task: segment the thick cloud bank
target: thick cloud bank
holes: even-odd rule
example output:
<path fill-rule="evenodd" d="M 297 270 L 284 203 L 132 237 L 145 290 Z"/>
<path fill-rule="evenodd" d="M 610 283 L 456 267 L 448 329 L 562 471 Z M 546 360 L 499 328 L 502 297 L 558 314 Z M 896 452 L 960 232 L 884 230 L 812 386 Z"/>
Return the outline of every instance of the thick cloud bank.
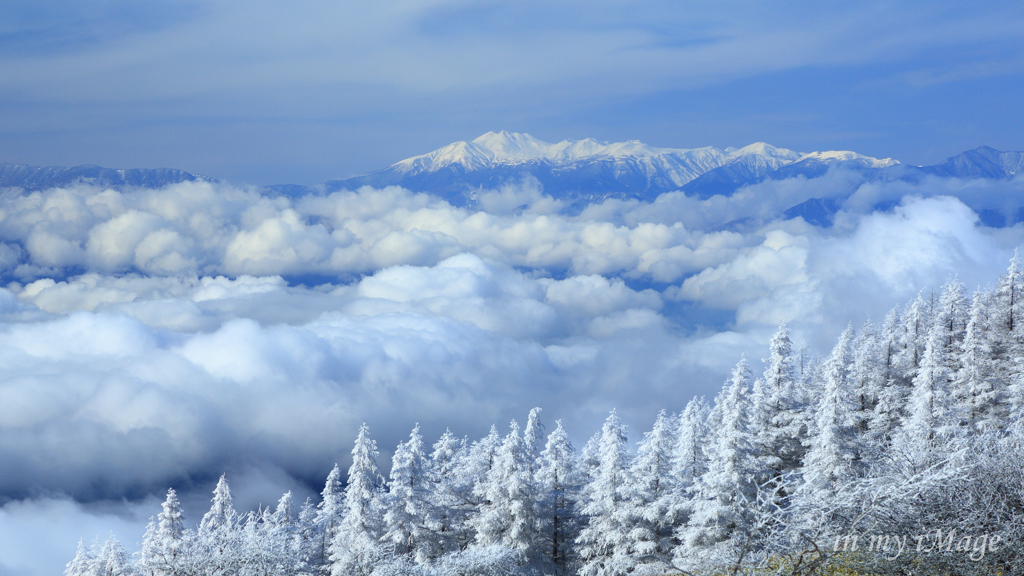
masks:
<path fill-rule="evenodd" d="M 650 204 L 610 201 L 572 216 L 530 184 L 483 193 L 476 211 L 392 187 L 293 199 L 220 184 L 188 183 L 157 190 L 58 189 L 0 196 L 0 264 L 8 286 L 0 291 L 0 502 L 0 534 L 37 530 L 42 521 L 82 523 L 79 530 L 53 529 L 56 567 L 72 557 L 75 540 L 145 521 L 145 504 L 172 484 L 181 489 L 197 518 L 214 478 L 228 471 L 242 507 L 266 504 L 286 490 L 312 496 L 334 462 L 344 463 L 359 423 L 368 422 L 385 453 L 419 421 L 428 439 L 445 430 L 480 437 L 492 423 L 523 417 L 531 406 L 542 406 L 547 422 L 561 418 L 578 441 L 590 436 L 611 407 L 618 407 L 636 438 L 661 407 L 677 411 L 692 395 L 713 393 L 741 354 L 756 361 L 777 324 L 787 322 L 812 354 L 827 350 L 847 321 L 861 322 L 956 274 L 969 286 L 993 282 L 1024 237 L 1024 227 L 989 229 L 980 224 L 970 195 L 985 187 L 995 196 L 1021 193 L 1021 181 L 992 184 L 934 180 L 918 184 L 851 184 L 839 173 L 822 178 L 768 183 L 704 201 L 669 193 Z M 842 207 L 829 229 L 775 217 L 791 205 L 845 186 Z M 16 543 L 0 540 L 0 574 L 35 574 Z M 125 497 L 132 503 L 105 508 Z"/>

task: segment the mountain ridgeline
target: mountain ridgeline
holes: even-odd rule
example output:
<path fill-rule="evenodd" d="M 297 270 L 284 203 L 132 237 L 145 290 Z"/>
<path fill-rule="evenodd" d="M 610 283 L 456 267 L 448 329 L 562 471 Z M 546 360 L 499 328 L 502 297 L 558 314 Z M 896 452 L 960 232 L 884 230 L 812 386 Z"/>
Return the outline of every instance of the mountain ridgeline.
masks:
<path fill-rule="evenodd" d="M 656 148 L 637 141 L 605 143 L 590 139 L 546 143 L 525 133 L 489 132 L 471 141 L 460 141 L 361 176 L 329 181 L 313 187 L 293 184 L 266 185 L 268 193 L 296 197 L 369 187 L 397 186 L 441 198 L 455 206 L 477 208 L 480 194 L 503 186 L 537 183 L 545 194 L 564 202 L 567 211 L 579 212 L 588 205 L 610 199 L 651 201 L 668 192 L 680 192 L 704 201 L 715 196 L 731 196 L 741 189 L 789 179 L 811 180 L 841 171 L 850 175 L 846 187 L 831 187 L 827 197 L 804 198 L 775 217 L 802 218 L 814 225 L 829 226 L 837 211 L 860 184 L 898 182 L 920 184 L 930 178 L 970 180 L 1010 180 L 1024 171 L 1024 152 L 1003 152 L 984 146 L 961 153 L 933 166 L 909 166 L 892 159 L 878 159 L 848 151 L 798 152 L 759 142 L 739 149 L 706 147 L 690 149 Z M 156 188 L 187 181 L 215 181 L 209 178 L 174 169 L 117 170 L 88 165 L 69 168 L 0 164 L 0 189 L 37 190 L 83 184 L 121 189 L 133 187 Z M 987 226 L 1002 227 L 1024 220 L 1024 209 L 1002 205 L 999 200 L 973 198 L 965 200 Z"/>
<path fill-rule="evenodd" d="M 208 178 L 172 168 L 146 169 L 114 169 L 91 165 L 84 165 L 73 167 L 44 167 L 5 163 L 0 163 L 0 188 L 17 188 L 27 191 L 32 191 L 79 185 L 91 185 L 118 189 L 131 187 L 142 188 L 158 188 L 183 182 L 212 181 Z"/>
<path fill-rule="evenodd" d="M 551 144 L 522 133 L 490 132 L 470 142 L 456 142 L 432 152 L 400 161 L 385 169 L 354 178 L 330 181 L 320 187 L 326 191 L 395 185 L 441 196 L 455 204 L 472 203 L 474 191 L 535 178 L 550 196 L 588 203 L 608 198 L 652 200 L 662 193 L 680 190 L 703 200 L 715 195 L 730 195 L 740 188 L 768 180 L 780 180 L 797 177 L 815 178 L 837 168 L 855 171 L 872 180 L 919 180 L 930 175 L 938 177 L 1008 179 L 1024 170 L 1024 152 L 1001 152 L 985 146 L 962 153 L 937 165 L 925 167 L 906 166 L 893 159 L 878 159 L 847 151 L 800 153 L 759 142 L 739 149 L 706 147 L 693 149 L 655 148 L 636 141 L 608 144 L 589 139 Z"/>

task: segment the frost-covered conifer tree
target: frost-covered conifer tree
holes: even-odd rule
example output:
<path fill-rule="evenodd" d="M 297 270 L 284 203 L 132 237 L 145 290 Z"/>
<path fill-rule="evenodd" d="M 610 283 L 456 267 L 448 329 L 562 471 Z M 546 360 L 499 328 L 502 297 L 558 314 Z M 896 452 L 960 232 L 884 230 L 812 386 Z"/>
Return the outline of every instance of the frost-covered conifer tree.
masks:
<path fill-rule="evenodd" d="M 572 445 L 559 419 L 556 423 L 556 428 L 548 437 L 546 445 L 540 456 L 540 465 L 536 476 L 540 498 L 541 534 L 544 555 L 553 567 L 556 574 L 563 575 L 575 573 L 574 540 L 578 534 L 579 524 L 575 515 L 575 509 L 581 487 L 581 479 Z"/>
<path fill-rule="evenodd" d="M 297 562 L 300 566 L 322 566 L 321 556 L 322 548 L 322 535 L 317 526 L 317 506 L 308 497 L 299 512 L 292 545 L 296 552 Z"/>
<path fill-rule="evenodd" d="M 462 459 L 459 474 L 471 482 L 471 488 L 470 495 L 474 504 L 479 505 L 480 501 L 479 496 L 482 492 L 478 487 L 486 483 L 487 477 L 493 467 L 496 454 L 502 440 L 496 426 L 492 425 L 487 436 L 471 444 L 466 458 Z"/>
<path fill-rule="evenodd" d="M 289 491 L 281 496 L 272 514 L 269 509 L 265 512 L 263 528 L 266 532 L 265 538 L 272 558 L 277 559 L 278 570 L 285 570 L 287 574 L 294 574 L 299 573 L 306 567 L 301 544 L 302 540 L 299 515 L 296 514 L 292 493 Z"/>
<path fill-rule="evenodd" d="M 580 478 L 583 485 L 589 484 L 597 472 L 600 464 L 600 448 L 601 432 L 600 430 L 588 439 L 580 453 L 579 462 L 579 468 Z"/>
<path fill-rule="evenodd" d="M 145 573 L 152 576 L 171 576 L 177 573 L 185 551 L 185 541 L 184 516 L 176 493 L 173 489 L 169 489 L 156 523 L 151 525 L 151 530 L 147 530 L 147 534 L 143 541 L 140 553 L 140 568 Z"/>
<path fill-rule="evenodd" d="M 543 441 L 543 431 L 544 427 L 540 420 L 539 415 L 541 408 L 535 407 L 529 413 L 527 424 L 523 432 L 524 443 L 530 459 L 531 472 L 535 473 L 539 464 L 539 457 Z"/>
<path fill-rule="evenodd" d="M 427 561 L 433 552 L 432 534 L 428 526 L 431 520 L 429 495 L 428 461 L 425 453 L 423 440 L 417 424 L 411 433 L 408 441 L 399 444 L 393 456 L 386 500 L 387 511 L 384 516 L 384 531 L 383 541 L 393 543 L 395 554 L 410 554 L 419 563 Z"/>
<path fill-rule="evenodd" d="M 765 472 L 753 451 L 753 439 L 749 429 L 750 370 L 745 360 L 741 360 L 734 369 L 731 380 L 727 382 L 718 408 L 722 422 L 713 430 L 707 471 L 696 480 L 690 517 L 678 533 L 681 545 L 677 550 L 677 561 L 690 564 L 700 563 L 710 558 L 734 558 L 737 551 L 746 541 L 759 481 L 764 480 Z"/>
<path fill-rule="evenodd" d="M 899 428 L 905 413 L 906 400 L 910 392 L 910 382 L 905 378 L 900 366 L 900 359 L 902 355 L 902 344 L 905 340 L 905 326 L 900 317 L 897 309 L 893 308 L 887 315 L 882 327 L 878 350 L 880 358 L 877 363 L 882 372 L 884 383 L 878 394 L 877 401 L 869 422 L 869 432 L 866 438 L 877 448 L 884 451 L 890 446 L 893 434 Z"/>
<path fill-rule="evenodd" d="M 483 546 L 499 545 L 527 553 L 540 551 L 538 495 L 531 470 L 532 457 L 514 419 L 510 426 L 510 432 L 504 439 L 495 454 L 492 466 L 483 482 L 475 488 L 481 503 L 479 512 L 469 520 L 476 531 L 476 544 Z"/>
<path fill-rule="evenodd" d="M 1006 272 L 999 280 L 994 292 L 987 300 L 990 339 L 993 379 L 996 387 L 1010 393 L 1010 388 L 1021 372 L 1021 367 L 1018 361 L 1024 354 L 1024 264 L 1016 252 Z"/>
<path fill-rule="evenodd" d="M 210 510 L 202 517 L 194 542 L 194 556 L 198 564 L 205 564 L 212 573 L 230 571 L 234 562 L 233 554 L 236 550 L 236 516 L 226 476 L 222 475 L 215 488 Z"/>
<path fill-rule="evenodd" d="M 65 576 L 95 576 L 97 569 L 96 564 L 97 560 L 86 545 L 83 539 L 79 539 L 76 554 L 73 560 L 67 564 L 64 573 Z"/>
<path fill-rule="evenodd" d="M 778 475 L 798 467 L 804 452 L 803 442 L 806 431 L 799 415 L 800 403 L 796 389 L 795 370 L 792 357 L 793 351 L 788 328 L 782 324 L 771 340 L 769 357 L 763 360 L 765 367 L 763 377 L 756 383 L 761 389 L 760 393 L 756 393 L 751 412 L 752 432 L 755 437 L 755 446 L 764 464 Z"/>
<path fill-rule="evenodd" d="M 677 428 L 677 437 L 672 458 L 672 475 L 686 491 L 695 479 L 705 472 L 707 464 L 707 455 L 704 448 L 710 433 L 707 424 L 710 409 L 704 397 L 698 397 L 690 400 L 681 414 Z"/>
<path fill-rule="evenodd" d="M 657 560 L 651 556 L 667 559 L 675 547 L 674 536 L 674 526 L 668 514 L 672 506 L 667 496 L 673 492 L 676 479 L 671 475 L 673 454 L 675 447 L 675 431 L 670 418 L 663 409 L 657 416 L 652 430 L 645 434 L 627 475 L 623 492 L 625 496 L 625 515 L 630 526 L 626 534 L 627 552 L 638 559 L 645 559 L 650 563 L 657 564 L 658 568 L 664 568 L 663 560 Z"/>
<path fill-rule="evenodd" d="M 954 376 L 952 389 L 953 401 L 962 407 L 963 424 L 969 427 L 970 431 L 979 432 L 995 430 L 1002 425 L 1007 415 L 1004 409 L 1005 389 L 996 378 L 990 327 L 986 294 L 979 290 L 973 297 L 963 341 L 960 350 L 959 369 Z"/>
<path fill-rule="evenodd" d="M 473 538 L 467 520 L 470 513 L 476 509 L 472 498 L 473 479 L 462 474 L 468 467 L 467 461 L 469 454 L 465 439 L 456 438 L 449 430 L 447 430 L 433 446 L 433 450 L 430 456 L 430 477 L 431 487 L 429 491 L 433 534 L 429 542 L 435 546 L 430 555 L 434 559 L 442 554 L 466 548 Z"/>
<path fill-rule="evenodd" d="M 1024 319 L 1024 262 L 1016 252 L 1007 270 L 998 281 L 990 315 L 993 319 L 993 326 L 1000 334 L 1001 339 L 1009 340 L 1016 344 L 1020 342 Z M 1007 341 L 1008 347 L 1013 345 Z"/>
<path fill-rule="evenodd" d="M 947 372 L 952 379 L 961 368 L 962 344 L 964 340 L 970 313 L 970 306 L 965 297 L 963 284 L 954 278 L 947 282 L 944 286 L 934 314 L 932 330 L 938 330 L 941 334 L 942 355 Z"/>
<path fill-rule="evenodd" d="M 276 525 L 283 526 L 292 524 L 297 520 L 291 491 L 288 491 L 280 498 L 273 514 L 273 521 Z"/>
<path fill-rule="evenodd" d="M 318 506 L 315 520 L 317 545 L 311 557 L 312 563 L 322 566 L 329 562 L 329 548 L 336 534 L 342 518 L 344 509 L 344 485 L 342 481 L 340 468 L 336 463 L 327 478 L 321 496 L 321 501 Z"/>
<path fill-rule="evenodd" d="M 582 563 L 580 574 L 584 576 L 612 576 L 629 572 L 636 562 L 629 554 L 626 544 L 629 527 L 625 513 L 626 509 L 623 491 L 629 462 L 626 431 L 613 409 L 603 426 L 597 449 L 598 465 L 583 491 L 584 501 L 581 512 L 588 519 L 577 540 L 578 550 Z"/>
<path fill-rule="evenodd" d="M 277 574 L 275 563 L 270 557 L 270 548 L 265 532 L 260 525 L 260 514 L 250 511 L 245 515 L 240 527 L 238 539 L 234 543 L 235 549 L 233 550 L 234 572 L 240 576 L 268 576 L 272 574 Z"/>
<path fill-rule="evenodd" d="M 871 429 L 871 422 L 880 397 L 886 385 L 884 365 L 880 361 L 880 348 L 879 337 L 871 321 L 867 320 L 852 342 L 852 361 L 850 381 L 853 391 L 854 405 L 852 413 L 852 419 L 858 435 L 863 435 Z"/>
<path fill-rule="evenodd" d="M 900 368 L 910 380 L 915 376 L 922 359 L 932 324 L 932 313 L 934 296 L 921 291 L 914 300 L 909 303 L 905 312 L 902 317 L 904 325 L 902 333 L 904 340 L 899 359 Z"/>
<path fill-rule="evenodd" d="M 799 490 L 799 498 L 804 501 L 827 501 L 835 497 L 839 488 L 859 476 L 863 469 L 862 455 L 863 451 L 856 433 L 856 424 L 853 414 L 858 405 L 852 396 L 851 371 L 853 366 L 852 349 L 853 331 L 849 326 L 842 334 L 822 369 L 822 394 L 815 411 L 817 415 L 815 430 L 802 468 L 803 482 Z"/>
<path fill-rule="evenodd" d="M 937 443 L 941 441 L 943 436 L 952 432 L 955 427 L 951 422 L 958 422 L 958 409 L 952 405 L 950 390 L 951 378 L 945 353 L 946 347 L 946 337 L 941 325 L 937 325 L 930 337 L 920 366 L 913 381 L 913 386 L 908 403 L 907 416 L 899 432 L 897 446 L 916 472 L 933 465 L 937 458 Z"/>
<path fill-rule="evenodd" d="M 135 573 L 129 559 L 128 555 L 119 541 L 112 534 L 105 543 L 94 565 L 96 576 L 130 576 Z"/>
<path fill-rule="evenodd" d="M 375 441 L 369 437 L 369 427 L 364 423 L 360 428 L 352 453 L 352 463 L 348 471 L 347 483 L 344 489 L 343 515 L 330 549 L 331 571 L 332 576 L 364 576 L 370 573 L 381 552 L 378 543 L 382 532 L 381 493 L 380 488 L 382 480 L 377 463 L 378 452 Z"/>
<path fill-rule="evenodd" d="M 231 528 L 235 518 L 235 513 L 228 483 L 226 479 L 226 475 L 222 475 L 219 480 L 214 490 L 214 494 L 210 510 L 205 514 L 201 520 L 199 528 L 200 534 L 208 533 Z"/>

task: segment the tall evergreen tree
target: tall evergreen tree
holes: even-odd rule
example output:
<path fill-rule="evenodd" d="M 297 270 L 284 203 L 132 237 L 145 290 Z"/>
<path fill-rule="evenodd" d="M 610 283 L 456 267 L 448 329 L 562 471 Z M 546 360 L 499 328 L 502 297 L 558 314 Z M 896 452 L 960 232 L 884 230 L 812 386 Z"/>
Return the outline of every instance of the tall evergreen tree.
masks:
<path fill-rule="evenodd" d="M 899 359 L 900 368 L 909 380 L 913 379 L 921 363 L 932 323 L 932 314 L 934 306 L 934 295 L 930 293 L 927 296 L 923 290 L 908 305 L 902 317 L 904 325 L 903 334 L 904 339 Z"/>
<path fill-rule="evenodd" d="M 937 325 L 929 339 L 923 359 L 914 379 L 912 392 L 908 402 L 908 414 L 902 425 L 897 444 L 915 471 L 923 470 L 936 462 L 938 445 L 951 430 L 950 420 L 958 421 L 958 412 L 951 401 L 950 388 L 951 378 L 946 357 L 946 337 L 941 325 Z"/>
<path fill-rule="evenodd" d="M 710 408 L 703 396 L 690 400 L 681 414 L 676 428 L 678 436 L 675 443 L 672 458 L 672 475 L 684 490 L 682 494 L 687 492 L 695 479 L 703 474 L 707 466 L 707 455 L 704 447 L 708 440 L 710 433 L 707 423 Z"/>
<path fill-rule="evenodd" d="M 325 486 L 321 494 L 321 501 L 318 505 L 315 520 L 316 546 L 311 559 L 317 566 L 326 566 L 329 562 L 330 549 L 331 543 L 337 534 L 344 512 L 344 484 L 342 480 L 340 468 L 336 463 L 325 481 Z"/>
<path fill-rule="evenodd" d="M 214 495 L 210 510 L 202 517 L 199 527 L 200 534 L 231 528 L 235 518 L 235 513 L 228 483 L 226 479 L 226 475 L 222 475 L 219 480 L 214 490 Z"/>
<path fill-rule="evenodd" d="M 112 534 L 105 543 L 94 565 L 96 569 L 96 576 L 130 576 L 135 573 L 129 559 L 128 555 L 119 541 Z"/>
<path fill-rule="evenodd" d="M 796 389 L 795 368 L 793 364 L 793 349 L 788 328 L 783 324 L 770 341 L 770 356 L 763 360 L 765 367 L 764 375 L 759 381 L 763 391 L 756 395 L 752 407 L 752 431 L 755 436 L 755 444 L 766 467 L 771 468 L 776 476 L 798 467 L 804 452 L 803 441 L 807 433 L 799 416 L 799 401 Z"/>
<path fill-rule="evenodd" d="M 803 472 L 804 482 L 800 489 L 800 499 L 824 501 L 835 498 L 838 489 L 858 476 L 862 470 L 862 450 L 855 432 L 857 425 L 853 414 L 859 405 L 852 394 L 851 371 L 853 366 L 852 349 L 852 330 L 849 326 L 843 333 L 823 367 L 822 395 L 816 409 L 817 416 L 815 430 L 810 442 L 810 447 L 804 460 Z"/>
<path fill-rule="evenodd" d="M 584 502 L 581 511 L 587 519 L 587 525 L 581 531 L 577 539 L 578 549 L 582 562 L 580 572 L 581 576 L 612 576 L 629 572 L 635 566 L 635 559 L 631 557 L 625 545 L 629 526 L 626 520 L 624 488 L 629 461 L 626 431 L 613 409 L 603 426 L 597 449 L 598 466 L 583 491 Z"/>
<path fill-rule="evenodd" d="M 679 531 L 680 546 L 677 550 L 678 561 L 693 563 L 710 557 L 733 557 L 747 539 L 759 481 L 764 479 L 765 473 L 754 452 L 752 435 L 749 429 L 750 370 L 744 358 L 737 364 L 721 398 L 721 423 L 713 430 L 707 471 L 699 477 L 695 485 L 690 517 L 685 525 Z"/>
<path fill-rule="evenodd" d="M 171 576 L 177 574 L 185 551 L 185 540 L 184 517 L 180 503 L 174 490 L 170 488 L 162 505 L 162 512 L 158 515 L 156 524 L 152 524 L 152 530 L 147 532 L 147 537 L 143 540 L 141 552 L 141 567 L 144 572 L 152 576 Z"/>
<path fill-rule="evenodd" d="M 880 359 L 877 363 L 882 372 L 884 382 L 869 422 L 869 432 L 866 438 L 881 451 L 886 450 L 891 444 L 893 434 L 899 427 L 904 417 L 907 398 L 910 392 L 910 382 L 905 377 L 900 364 L 902 353 L 902 344 L 905 340 L 905 326 L 901 319 L 897 309 L 893 308 L 887 315 L 883 324 L 880 337 L 879 348 Z"/>
<path fill-rule="evenodd" d="M 273 514 L 273 522 L 278 525 L 289 525 L 293 523 L 298 519 L 295 511 L 293 499 L 291 491 L 288 491 L 280 498 Z"/>
<path fill-rule="evenodd" d="M 368 426 L 364 423 L 360 428 L 352 453 L 352 463 L 349 469 L 344 493 L 343 516 L 330 548 L 331 576 L 364 576 L 370 573 L 380 554 L 378 543 L 382 533 L 381 490 L 382 479 L 377 463 L 378 452 L 375 441 L 370 438 Z"/>
<path fill-rule="evenodd" d="M 886 386 L 884 365 L 880 361 L 880 347 L 879 336 L 870 320 L 867 320 L 852 342 L 852 360 L 850 381 L 854 394 L 854 403 L 852 419 L 858 435 L 863 435 L 870 429 L 876 408 L 883 391 Z"/>
<path fill-rule="evenodd" d="M 459 474 L 470 482 L 470 490 L 466 495 L 470 497 L 473 504 L 478 506 L 482 503 L 478 495 L 483 493 L 481 486 L 485 484 L 495 461 L 496 454 L 502 442 L 496 426 L 492 425 L 487 436 L 475 442 L 469 447 L 466 458 L 462 459 Z"/>
<path fill-rule="evenodd" d="M 196 554 L 208 567 L 211 573 L 223 572 L 232 570 L 233 556 L 235 550 L 234 541 L 237 535 L 236 530 L 236 514 L 234 509 L 226 476 L 222 475 L 215 488 L 210 510 L 202 517 L 195 541 Z"/>
<path fill-rule="evenodd" d="M 428 461 L 424 449 L 424 443 L 417 424 L 411 433 L 408 441 L 399 444 L 393 456 L 386 501 L 387 511 L 384 516 L 384 541 L 392 543 L 396 554 L 411 554 L 418 563 L 426 562 L 433 554 L 432 534 L 429 528 L 431 519 L 429 497 Z"/>
<path fill-rule="evenodd" d="M 544 547 L 543 551 L 557 575 L 567 575 L 575 572 L 575 557 L 573 546 L 579 527 L 575 512 L 581 486 L 581 477 L 574 454 L 574 449 L 560 420 L 556 422 L 556 428 L 548 437 L 546 445 L 540 456 L 540 465 L 536 476 L 540 498 L 541 534 Z"/>
<path fill-rule="evenodd" d="M 523 433 L 524 443 L 530 462 L 531 472 L 535 474 L 539 463 L 539 458 L 543 440 L 543 431 L 544 427 L 540 420 L 539 415 L 541 408 L 536 407 L 529 412 L 527 423 Z"/>
<path fill-rule="evenodd" d="M 953 401 L 963 407 L 963 422 L 971 431 L 980 432 L 996 430 L 1003 422 L 1008 413 L 1004 409 L 1005 389 L 996 378 L 995 361 L 993 355 L 992 334 L 990 324 L 987 294 L 978 289 L 973 297 L 959 357 L 959 369 L 954 377 L 953 390 Z"/>
<path fill-rule="evenodd" d="M 674 537 L 674 526 L 668 514 L 673 504 L 667 497 L 673 493 L 675 479 L 672 475 L 672 457 L 675 447 L 675 430 L 669 417 L 663 409 L 657 416 L 652 430 L 645 434 L 627 475 L 623 492 L 626 498 L 625 514 L 630 527 L 626 535 L 627 552 L 639 559 L 653 556 L 662 559 L 648 558 L 649 562 L 657 564 L 661 569 L 665 558 L 669 557 L 675 546 Z"/>
<path fill-rule="evenodd" d="M 433 535 L 430 541 L 434 546 L 431 557 L 466 548 L 473 538 L 471 530 L 467 523 L 470 514 L 476 510 L 475 501 L 472 495 L 473 478 L 467 476 L 469 452 L 465 439 L 456 438 L 449 430 L 447 430 L 433 446 L 433 450 L 430 456 L 430 477 L 431 487 L 429 491 Z"/>
<path fill-rule="evenodd" d="M 1020 372 L 1020 367 L 1016 361 L 1024 351 L 1024 264 L 1016 251 L 1008 268 L 999 280 L 991 302 L 989 314 L 992 332 L 992 354 L 996 380 L 1009 386 Z"/>
<path fill-rule="evenodd" d="M 86 545 L 83 539 L 79 539 L 76 554 L 73 560 L 67 564 L 64 572 L 64 576 L 95 576 L 97 569 L 96 564 L 97 560 Z"/>
<path fill-rule="evenodd" d="M 471 519 L 471 523 L 476 530 L 476 543 L 483 546 L 498 545 L 528 553 L 540 551 L 539 516 L 537 506 L 537 490 L 531 470 L 531 456 L 519 429 L 518 423 L 512 420 L 509 432 L 495 453 L 494 462 L 484 482 L 477 486 L 478 495 L 482 502 L 478 514 Z"/>

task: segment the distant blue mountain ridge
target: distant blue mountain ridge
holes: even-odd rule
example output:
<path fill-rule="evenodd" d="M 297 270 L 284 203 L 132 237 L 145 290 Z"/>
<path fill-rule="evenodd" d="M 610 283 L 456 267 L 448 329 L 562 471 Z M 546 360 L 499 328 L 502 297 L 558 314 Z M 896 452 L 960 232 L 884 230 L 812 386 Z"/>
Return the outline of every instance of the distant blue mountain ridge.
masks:
<path fill-rule="evenodd" d="M 167 168 L 153 169 L 113 169 L 92 165 L 84 165 L 73 167 L 43 167 L 6 163 L 0 163 L 0 188 L 18 188 L 28 191 L 41 190 L 58 187 L 64 187 L 83 184 L 115 188 L 135 187 L 144 188 L 158 188 L 177 183 L 188 181 L 213 181 L 213 179 L 179 170 Z"/>
<path fill-rule="evenodd" d="M 892 159 L 878 159 L 846 151 L 801 153 L 758 142 L 740 149 L 707 147 L 692 149 L 655 148 L 637 141 L 605 143 L 590 139 L 547 143 L 526 134 L 492 131 L 474 140 L 458 142 L 362 176 L 326 182 L 315 187 L 287 184 L 266 186 L 267 192 L 295 197 L 370 186 L 376 188 L 395 186 L 440 197 L 456 206 L 475 207 L 479 193 L 506 185 L 536 182 L 547 195 L 565 201 L 569 212 L 578 212 L 591 203 L 611 199 L 652 201 L 663 193 L 679 191 L 704 200 L 716 195 L 730 196 L 741 188 L 793 178 L 814 179 L 839 170 L 853 175 L 850 190 L 831 190 L 828 198 L 810 198 L 782 212 L 785 218 L 799 217 L 816 226 L 829 226 L 848 195 L 864 182 L 920 182 L 930 176 L 971 180 L 1009 180 L 1024 171 L 1024 152 L 1003 152 L 984 146 L 959 154 L 933 166 L 909 166 Z M 69 168 L 0 164 L 0 188 L 40 189 L 81 184 L 121 188 L 134 187 L 155 188 L 186 181 L 216 181 L 210 178 L 174 169 L 143 169 L 117 170 L 88 165 Z M 988 226 L 1007 226 L 1024 219 L 1024 209 L 1008 209 L 1002 199 L 971 199 L 967 202 Z M 892 202 L 877 208 L 891 208 Z"/>

